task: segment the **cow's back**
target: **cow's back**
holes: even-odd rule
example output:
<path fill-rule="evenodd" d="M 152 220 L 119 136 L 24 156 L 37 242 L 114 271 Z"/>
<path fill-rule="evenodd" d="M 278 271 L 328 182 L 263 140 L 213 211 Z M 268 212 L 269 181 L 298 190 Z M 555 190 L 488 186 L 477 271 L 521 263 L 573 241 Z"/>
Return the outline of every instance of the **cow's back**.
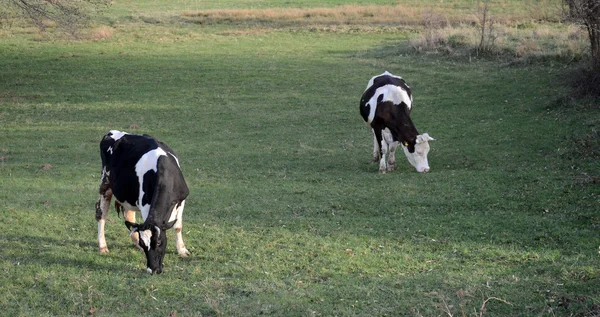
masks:
<path fill-rule="evenodd" d="M 410 114 L 412 107 L 412 93 L 410 88 L 402 78 L 386 72 L 385 73 L 371 78 L 361 98 L 360 105 L 360 114 L 367 123 L 371 123 L 374 118 L 380 103 L 390 101 L 395 105 L 406 105 Z"/>
<path fill-rule="evenodd" d="M 109 174 L 109 180 L 113 194 L 119 202 L 135 206 L 139 198 L 139 191 L 140 185 L 138 177 L 136 173 L 136 165 L 145 154 L 160 147 L 158 142 L 153 138 L 147 136 L 126 134 L 115 140 L 107 135 L 101 143 L 102 161 L 104 167 Z M 149 178 L 147 186 L 154 187 L 153 180 Z"/>

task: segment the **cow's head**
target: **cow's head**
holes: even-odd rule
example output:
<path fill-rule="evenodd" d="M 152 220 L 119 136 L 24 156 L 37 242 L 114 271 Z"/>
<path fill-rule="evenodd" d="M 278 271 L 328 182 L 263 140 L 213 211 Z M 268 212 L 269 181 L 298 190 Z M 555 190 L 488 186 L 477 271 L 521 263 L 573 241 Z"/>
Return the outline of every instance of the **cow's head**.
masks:
<path fill-rule="evenodd" d="M 402 143 L 402 147 L 407 158 L 410 163 L 419 173 L 428 172 L 430 169 L 428 162 L 427 156 L 430 148 L 428 141 L 435 140 L 426 133 L 423 134 L 417 136 L 416 141 L 413 153 L 410 152 L 408 147 L 403 144 Z"/>
<path fill-rule="evenodd" d="M 130 235 L 137 235 L 138 245 L 145 253 L 147 261 L 147 271 L 151 274 L 158 274 L 162 273 L 163 267 L 163 261 L 165 254 L 167 242 L 166 229 L 170 228 L 176 222 L 174 221 L 168 224 L 165 228 L 161 228 L 155 225 L 141 224 L 137 224 L 126 221 L 126 225 L 130 231 Z"/>

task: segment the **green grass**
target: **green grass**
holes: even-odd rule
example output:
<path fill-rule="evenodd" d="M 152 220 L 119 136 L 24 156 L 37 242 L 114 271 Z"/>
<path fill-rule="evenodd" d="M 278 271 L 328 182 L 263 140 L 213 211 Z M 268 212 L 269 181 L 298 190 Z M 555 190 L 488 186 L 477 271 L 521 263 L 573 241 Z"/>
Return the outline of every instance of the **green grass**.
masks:
<path fill-rule="evenodd" d="M 24 34 L 0 39 L 0 274 L 0 308 L 9 316 L 84 315 L 131 315 L 166 316 L 175 310 L 179 316 L 446 316 L 450 315 L 521 316 L 592 316 L 600 305 L 598 152 L 588 148 L 600 121 L 596 104 L 557 105 L 557 100 L 568 92 L 564 79 L 571 66 L 554 62 L 510 67 L 492 60 L 464 61 L 432 55 L 406 54 L 408 34 L 388 29 L 377 32 L 322 32 L 308 28 L 244 33 L 244 26 L 162 24 L 117 22 L 114 37 L 98 41 L 34 41 Z M 107 228 L 108 255 L 97 254 L 95 211 L 100 171 L 98 141 L 110 128 L 150 134 L 168 143 L 178 154 L 191 192 L 184 213 L 184 239 L 193 256 L 183 260 L 177 256 L 171 231 L 163 275 L 145 275 L 143 255 L 131 245 L 123 222 L 112 212 Z M 413 119 L 419 130 L 436 138 L 429 156 L 431 173 L 417 174 L 401 155 L 395 172 L 380 176 L 370 160 L 372 135 L 358 114 L 358 100 L 370 77 L 385 70 L 404 76 L 416 97 Z M 244 7 L 250 2 L 231 2 L 231 7 Z"/>

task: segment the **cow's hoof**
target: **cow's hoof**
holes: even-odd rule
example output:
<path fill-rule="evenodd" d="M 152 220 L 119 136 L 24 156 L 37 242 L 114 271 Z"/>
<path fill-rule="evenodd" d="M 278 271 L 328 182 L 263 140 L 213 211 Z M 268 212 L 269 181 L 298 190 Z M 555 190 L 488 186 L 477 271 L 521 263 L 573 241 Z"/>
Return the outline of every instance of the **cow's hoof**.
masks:
<path fill-rule="evenodd" d="M 395 170 L 395 164 L 389 164 L 387 170 L 388 172 L 392 172 L 391 171 Z"/>
<path fill-rule="evenodd" d="M 100 247 L 99 249 L 99 253 L 103 254 L 105 253 L 109 253 L 109 251 L 107 247 Z"/>
<path fill-rule="evenodd" d="M 184 248 L 178 252 L 180 256 L 185 258 L 186 257 L 190 256 L 192 254 L 185 248 Z"/>
<path fill-rule="evenodd" d="M 379 173 L 381 174 L 385 174 L 388 172 L 385 170 L 379 170 Z"/>

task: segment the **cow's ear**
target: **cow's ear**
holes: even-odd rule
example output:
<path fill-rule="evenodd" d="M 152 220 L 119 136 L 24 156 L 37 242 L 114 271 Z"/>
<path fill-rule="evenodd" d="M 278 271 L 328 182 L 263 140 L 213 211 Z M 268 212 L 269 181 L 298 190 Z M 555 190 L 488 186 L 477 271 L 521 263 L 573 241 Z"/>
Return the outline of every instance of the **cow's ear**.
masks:
<path fill-rule="evenodd" d="M 161 230 L 158 226 L 153 226 L 151 229 L 152 234 L 151 237 L 151 247 L 155 249 L 160 246 L 161 242 L 160 236 Z"/>
<path fill-rule="evenodd" d="M 435 140 L 435 139 L 431 137 L 426 133 L 417 136 L 417 140 L 416 143 L 418 144 L 423 143 L 428 141 L 432 141 Z"/>
<path fill-rule="evenodd" d="M 431 141 L 435 140 L 435 139 L 429 136 L 428 133 L 425 133 L 422 135 L 425 140 L 427 141 Z"/>
<path fill-rule="evenodd" d="M 125 221 L 125 224 L 130 231 L 138 230 L 139 226 L 138 224 L 127 221 Z"/>
<path fill-rule="evenodd" d="M 169 229 L 173 227 L 177 220 L 176 218 L 176 220 L 169 222 L 164 225 L 162 229 L 165 230 Z"/>

